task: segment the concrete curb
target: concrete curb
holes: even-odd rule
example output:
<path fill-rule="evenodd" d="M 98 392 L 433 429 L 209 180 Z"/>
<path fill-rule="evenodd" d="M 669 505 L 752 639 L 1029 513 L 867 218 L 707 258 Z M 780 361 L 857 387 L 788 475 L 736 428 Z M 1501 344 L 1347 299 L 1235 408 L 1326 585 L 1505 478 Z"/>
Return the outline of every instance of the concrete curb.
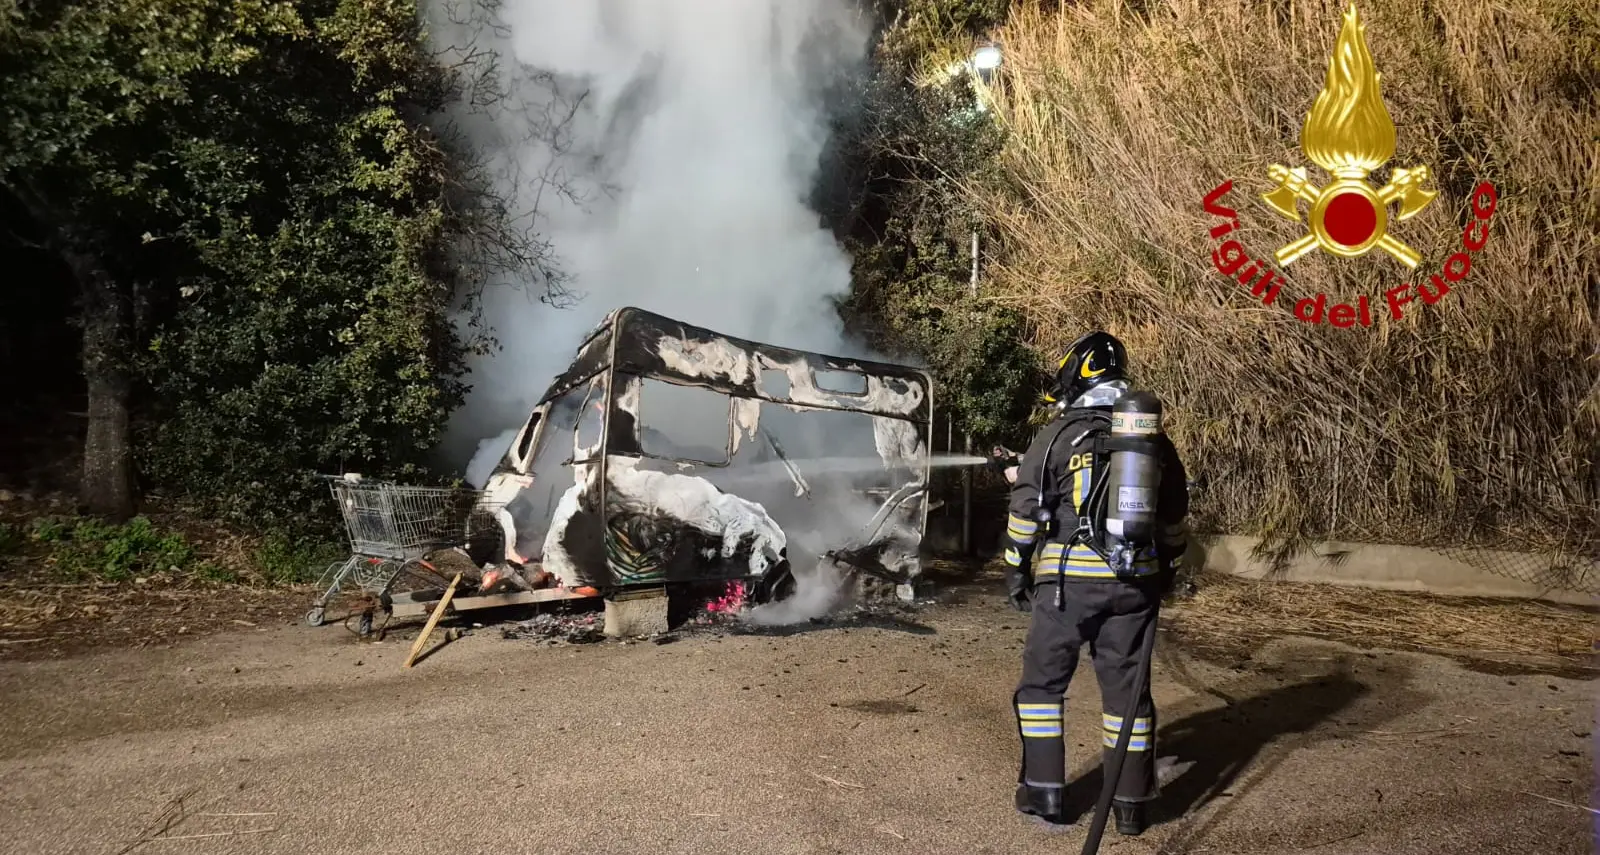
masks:
<path fill-rule="evenodd" d="M 1490 572 L 1436 551 L 1418 547 L 1340 542 L 1320 542 L 1274 571 L 1269 562 L 1252 557 L 1252 551 L 1261 542 L 1259 538 L 1238 536 L 1193 537 L 1188 561 L 1210 569 L 1249 578 L 1342 585 L 1447 595 L 1531 599 L 1578 605 L 1600 605 L 1600 599 L 1589 594 L 1542 586 Z M 1520 562 L 1531 565 L 1548 559 L 1519 553 L 1473 550 L 1485 563 Z"/>

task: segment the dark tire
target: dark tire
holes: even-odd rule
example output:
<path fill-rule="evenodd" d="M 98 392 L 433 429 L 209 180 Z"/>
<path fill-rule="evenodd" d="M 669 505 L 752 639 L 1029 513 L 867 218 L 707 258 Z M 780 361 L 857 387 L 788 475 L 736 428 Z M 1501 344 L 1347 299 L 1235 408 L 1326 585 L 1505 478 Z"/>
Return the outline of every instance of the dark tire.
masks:
<path fill-rule="evenodd" d="M 781 601 L 793 595 L 798 587 L 793 575 L 791 566 L 788 561 L 784 561 L 767 570 L 757 585 L 753 599 L 757 604 Z"/>

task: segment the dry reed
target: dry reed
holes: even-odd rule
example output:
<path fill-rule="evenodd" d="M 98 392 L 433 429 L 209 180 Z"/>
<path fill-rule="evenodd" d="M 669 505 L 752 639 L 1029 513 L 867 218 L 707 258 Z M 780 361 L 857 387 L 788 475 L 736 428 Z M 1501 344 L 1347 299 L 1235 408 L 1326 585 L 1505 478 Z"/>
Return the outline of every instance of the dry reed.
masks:
<path fill-rule="evenodd" d="M 1440 195 L 1427 210 L 1390 230 L 1425 255 L 1414 275 L 1379 251 L 1349 262 L 1314 253 L 1282 269 L 1290 282 L 1270 308 L 1216 271 L 1202 198 L 1226 178 L 1235 181 L 1227 202 L 1240 212 L 1240 239 L 1256 259 L 1299 237 L 1305 227 L 1276 218 L 1261 201 L 1269 163 L 1309 167 L 1316 182 L 1329 180 L 1298 150 L 1301 125 L 1323 82 L 1345 4 L 1328 0 L 1175 0 L 1145 4 L 1099 0 L 1078 5 L 1019 2 L 997 37 L 1006 51 L 995 114 L 1008 130 L 1002 185 L 972 186 L 1000 247 L 984 281 L 988 299 L 1022 308 L 1032 321 L 1033 345 L 1050 352 L 1090 325 L 1115 331 L 1130 347 L 1140 383 L 1163 394 L 1173 436 L 1210 489 L 1196 509 L 1203 526 L 1290 543 L 1328 536 L 1373 542 L 1497 545 L 1526 550 L 1593 549 L 1600 522 L 1600 331 L 1600 143 L 1600 8 L 1590 0 L 1541 0 L 1513 5 L 1487 0 L 1390 0 L 1359 6 L 1398 139 L 1395 155 L 1373 181 L 1397 166 L 1428 164 Z M 1492 180 L 1500 193 L 1488 245 L 1450 295 L 1434 306 L 1412 303 L 1401 321 L 1387 317 L 1382 292 L 1405 281 L 1423 281 L 1456 251 L 1477 181 Z M 1302 324 L 1290 312 L 1296 300 L 1320 292 L 1335 302 L 1374 299 L 1372 328 Z"/>
<path fill-rule="evenodd" d="M 1366 646 L 1415 650 L 1514 664 L 1539 664 L 1574 669 L 1592 669 L 1596 626 L 1593 611 L 1535 601 L 1484 600 L 1317 584 L 1260 581 L 1207 573 L 1199 582 L 1196 595 L 1170 608 L 1170 624 L 1187 644 L 1228 649 L 1253 646 L 1270 637 L 1289 635 L 1314 637 Z"/>
<path fill-rule="evenodd" d="M 1184 647 L 1243 656 L 1270 639 L 1291 636 L 1315 637 L 1367 649 L 1412 650 L 1480 661 L 1572 671 L 1599 671 L 1600 609 L 1524 599 L 1462 597 L 1327 584 L 1250 579 L 1219 571 L 1202 571 L 1186 577 L 1176 587 L 1193 593 L 1176 595 L 1162 610 L 1162 626 L 1175 632 Z M 929 576 L 945 584 L 975 581 L 992 584 L 1004 577 L 1004 563 L 995 558 L 973 576 L 970 563 L 934 560 L 926 565 Z"/>

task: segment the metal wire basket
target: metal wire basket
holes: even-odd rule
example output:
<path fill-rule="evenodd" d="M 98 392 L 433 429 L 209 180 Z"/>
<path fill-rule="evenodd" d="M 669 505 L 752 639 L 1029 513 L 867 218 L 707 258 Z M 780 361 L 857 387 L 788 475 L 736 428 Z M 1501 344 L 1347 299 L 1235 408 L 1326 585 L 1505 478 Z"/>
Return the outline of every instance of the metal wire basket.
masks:
<path fill-rule="evenodd" d="M 473 531 L 473 523 L 484 523 L 486 514 L 492 521 L 492 512 L 482 507 L 485 493 L 481 491 L 336 481 L 332 486 L 332 492 L 343 516 L 353 552 L 373 557 L 403 560 L 417 558 L 437 549 L 465 544 Z"/>
<path fill-rule="evenodd" d="M 499 538 L 498 504 L 488 500 L 484 490 L 407 486 L 386 482 L 365 481 L 358 475 L 322 476 L 331 481 L 331 491 L 343 519 L 351 547 L 350 557 L 327 568 L 319 585 L 320 594 L 307 617 L 307 623 L 315 627 L 322 623 L 327 602 L 349 586 L 383 598 L 392 591 L 401 578 L 419 580 L 422 585 L 443 587 L 446 582 L 424 557 L 450 547 L 464 547 L 470 553 L 487 538 Z"/>

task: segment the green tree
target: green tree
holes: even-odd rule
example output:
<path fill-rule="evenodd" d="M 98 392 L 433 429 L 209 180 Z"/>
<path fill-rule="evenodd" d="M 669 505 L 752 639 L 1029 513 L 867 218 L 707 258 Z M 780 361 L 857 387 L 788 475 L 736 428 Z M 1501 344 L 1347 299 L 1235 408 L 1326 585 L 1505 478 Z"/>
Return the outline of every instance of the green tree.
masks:
<path fill-rule="evenodd" d="M 28 210 L 41 243 L 69 263 L 77 279 L 90 417 L 81 490 L 83 504 L 98 514 L 124 520 L 134 512 L 133 463 L 137 435 L 141 473 L 258 522 L 292 522 L 316 469 L 345 466 L 375 474 L 415 473 L 461 395 L 465 348 L 448 320 L 452 295 L 464 287 L 445 251 L 466 238 L 498 247 L 510 263 L 543 262 L 542 248 L 514 234 L 472 172 L 471 154 L 429 133 L 422 120 L 448 103 L 471 68 L 442 68 L 425 51 L 414 0 L 102 0 L 30 4 L 0 3 L 0 183 Z"/>
<path fill-rule="evenodd" d="M 158 184 L 161 172 L 185 170 L 170 129 L 172 115 L 192 105 L 191 88 L 199 78 L 236 76 L 256 56 L 246 39 L 293 34 L 296 22 L 286 7 L 249 3 L 221 10 L 208 3 L 106 3 L 87 5 L 7 3 L 0 14 L 0 171 L 8 191 L 26 208 L 48 248 L 68 263 L 78 282 L 89 417 L 81 498 L 92 511 L 121 520 L 133 515 L 134 497 L 130 413 L 133 384 L 131 365 L 136 283 L 162 262 L 159 254 L 140 251 L 137 229 L 171 219 L 189 199 Z M 214 12 L 231 12 L 225 27 L 211 21 Z"/>
<path fill-rule="evenodd" d="M 855 289 L 841 310 L 852 327 L 881 346 L 926 360 L 940 382 L 942 401 L 974 435 L 1015 442 L 1025 437 L 1038 371 L 1018 314 L 989 302 L 981 287 L 972 294 L 972 234 L 980 235 L 980 250 L 988 244 L 989 229 L 971 203 L 966 183 L 989 178 L 1003 139 L 997 124 L 978 107 L 979 94 L 965 64 L 978 40 L 1003 17 L 1007 4 L 996 0 L 884 0 L 878 12 L 882 21 L 871 75 L 863 79 L 838 130 L 836 182 L 851 189 L 834 193 L 831 215 L 855 255 Z"/>

